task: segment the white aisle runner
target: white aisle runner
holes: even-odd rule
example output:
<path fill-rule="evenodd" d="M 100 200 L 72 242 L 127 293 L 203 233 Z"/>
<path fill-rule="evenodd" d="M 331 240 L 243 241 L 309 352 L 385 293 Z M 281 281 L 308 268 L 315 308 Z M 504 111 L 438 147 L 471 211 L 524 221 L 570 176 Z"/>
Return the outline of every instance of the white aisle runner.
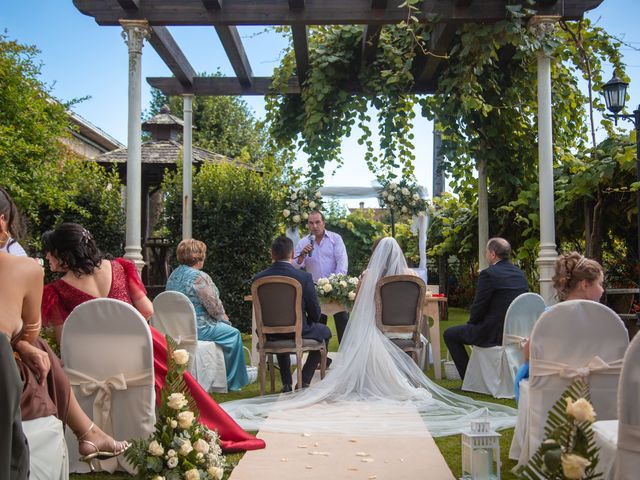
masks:
<path fill-rule="evenodd" d="M 292 433 L 270 432 L 268 418 L 257 436 L 266 441 L 266 449 L 247 452 L 233 471 L 230 480 L 252 480 L 256 478 L 263 480 L 292 480 L 307 479 L 330 480 L 349 479 L 378 480 L 395 480 L 428 478 L 432 480 L 454 480 L 453 476 L 440 452 L 417 412 L 415 412 L 415 427 L 402 436 L 361 436 L 349 434 L 308 432 Z M 376 423 L 386 416 L 389 421 L 389 412 L 368 408 L 361 414 L 363 423 Z M 324 404 L 321 409 L 329 422 L 335 424 L 344 413 L 337 404 L 334 412 L 330 405 Z M 289 412 L 299 418 L 305 418 L 305 410 L 314 410 L 310 407 Z M 401 416 L 406 419 L 412 412 L 402 412 Z"/>

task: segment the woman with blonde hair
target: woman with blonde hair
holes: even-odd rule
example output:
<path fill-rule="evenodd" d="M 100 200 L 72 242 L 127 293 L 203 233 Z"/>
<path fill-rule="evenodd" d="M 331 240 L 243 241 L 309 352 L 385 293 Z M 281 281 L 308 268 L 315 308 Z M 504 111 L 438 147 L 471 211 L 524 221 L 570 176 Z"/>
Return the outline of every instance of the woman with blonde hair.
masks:
<path fill-rule="evenodd" d="M 199 341 L 212 341 L 218 344 L 223 348 L 227 377 L 227 383 L 229 391 L 237 391 L 249 383 L 244 358 L 242 340 L 239 330 L 233 327 L 230 323 L 220 299 L 219 291 L 209 275 L 202 270 L 206 256 L 206 245 L 201 241 L 193 239 L 186 239 L 181 241 L 177 248 L 177 259 L 180 264 L 171 274 L 167 282 L 166 290 L 180 292 L 187 296 L 193 304 L 196 313 L 197 323 L 197 335 Z"/>
<path fill-rule="evenodd" d="M 598 302 L 602 296 L 603 292 L 604 273 L 601 265 L 596 261 L 583 256 L 576 251 L 558 256 L 555 263 L 555 272 L 552 278 L 557 297 L 560 302 L 568 300 L 589 300 Z M 529 340 L 524 345 L 524 363 L 516 374 L 514 388 L 516 401 L 519 401 L 519 381 L 529 377 Z"/>

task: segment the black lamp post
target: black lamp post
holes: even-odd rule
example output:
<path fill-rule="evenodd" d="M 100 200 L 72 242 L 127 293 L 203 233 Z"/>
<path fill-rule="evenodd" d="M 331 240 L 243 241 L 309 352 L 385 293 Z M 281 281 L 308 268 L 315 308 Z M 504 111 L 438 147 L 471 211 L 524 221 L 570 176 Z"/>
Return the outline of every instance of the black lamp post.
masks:
<path fill-rule="evenodd" d="M 612 115 L 605 115 L 606 117 L 613 118 L 616 125 L 619 117 L 633 122 L 636 130 L 636 181 L 640 183 L 640 106 L 631 114 L 620 114 L 625 105 L 628 83 L 623 81 L 615 75 L 603 87 L 604 96 L 607 109 L 612 112 Z M 637 217 L 638 223 L 638 255 L 640 261 L 640 190 L 636 190 L 636 195 Z M 637 325 L 640 325 L 640 312 L 636 312 Z M 638 283 L 639 299 L 640 297 L 640 280 Z"/>

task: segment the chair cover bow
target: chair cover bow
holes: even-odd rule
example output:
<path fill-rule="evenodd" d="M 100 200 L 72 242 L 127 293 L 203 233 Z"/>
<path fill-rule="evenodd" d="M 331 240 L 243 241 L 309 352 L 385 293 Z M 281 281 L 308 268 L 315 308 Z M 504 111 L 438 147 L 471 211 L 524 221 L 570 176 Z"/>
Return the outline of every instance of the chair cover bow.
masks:
<path fill-rule="evenodd" d="M 636 425 L 626 424 L 619 422 L 618 427 L 618 448 L 621 449 L 633 452 L 640 453 L 640 426 Z"/>
<path fill-rule="evenodd" d="M 516 345 L 520 348 L 523 349 L 528 339 L 528 338 L 513 334 L 504 334 L 503 337 L 503 344 L 506 345 Z"/>
<path fill-rule="evenodd" d="M 572 379 L 578 377 L 585 378 L 592 374 L 619 374 L 622 366 L 622 358 L 609 363 L 605 362 L 600 356 L 594 356 L 586 365 L 577 367 L 562 363 L 549 360 L 537 359 L 531 358 L 531 376 L 542 376 L 557 375 L 563 378 Z"/>
<path fill-rule="evenodd" d="M 188 335 L 179 335 L 175 340 L 178 345 L 178 346 L 182 346 L 197 345 L 197 339 L 196 335 L 192 334 Z"/>
<path fill-rule="evenodd" d="M 154 380 L 153 371 L 150 369 L 129 376 L 119 373 L 102 380 L 95 379 L 88 375 L 82 372 L 67 368 L 65 371 L 70 381 L 71 385 L 77 386 L 81 394 L 86 397 L 94 394 L 96 395 L 93 402 L 93 420 L 100 428 L 106 431 L 111 431 L 111 403 L 113 390 L 125 390 L 130 387 L 149 385 L 153 384 Z"/>

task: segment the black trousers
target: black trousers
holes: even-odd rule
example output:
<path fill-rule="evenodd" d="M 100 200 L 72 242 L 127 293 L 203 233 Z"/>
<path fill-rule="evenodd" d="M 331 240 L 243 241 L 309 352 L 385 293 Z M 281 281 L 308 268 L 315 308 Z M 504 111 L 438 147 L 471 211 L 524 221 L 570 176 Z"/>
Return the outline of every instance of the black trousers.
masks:
<path fill-rule="evenodd" d="M 303 386 L 310 384 L 313 375 L 321 360 L 321 354 L 318 350 L 308 352 L 307 358 L 302 369 L 302 380 Z M 283 385 L 292 385 L 291 363 L 290 358 L 290 354 L 278 354 L 277 358 L 280 369 L 281 380 Z"/>
<path fill-rule="evenodd" d="M 336 326 L 336 331 L 338 342 L 340 344 L 349 318 L 349 313 L 345 311 L 341 311 L 343 312 L 338 312 L 334 314 L 334 319 Z M 326 315 L 321 314 L 320 319 L 320 323 L 326 325 L 328 320 Z"/>
<path fill-rule="evenodd" d="M 446 329 L 443 334 L 444 340 L 452 359 L 461 378 L 464 379 L 469 359 L 469 357 L 464 345 L 470 344 L 469 338 L 469 326 L 465 324 L 451 327 Z"/>
<path fill-rule="evenodd" d="M 13 354 L 9 341 L 4 334 L 0 334 L 0 462 L 0 478 L 11 480 L 26 480 L 29 476 L 29 451 L 27 441 L 22 429 L 20 402 L 23 385 Z"/>

